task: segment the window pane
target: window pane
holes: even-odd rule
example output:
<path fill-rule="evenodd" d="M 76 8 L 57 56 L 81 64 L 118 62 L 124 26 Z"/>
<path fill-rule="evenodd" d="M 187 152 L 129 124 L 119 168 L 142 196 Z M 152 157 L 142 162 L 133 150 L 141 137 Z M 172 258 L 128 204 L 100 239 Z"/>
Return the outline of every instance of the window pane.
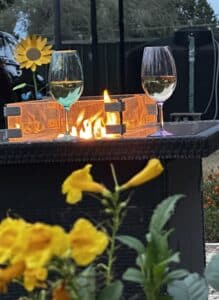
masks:
<path fill-rule="evenodd" d="M 70 43 L 70 45 L 72 41 L 90 40 L 90 0 L 62 0 L 61 3 L 61 16 L 62 42 L 65 43 Z"/>
<path fill-rule="evenodd" d="M 52 39 L 53 35 L 53 1 L 49 0 L 22 0 L 12 0 L 8 1 L 2 1 L 2 3 L 10 3 L 0 6 L 0 26 L 1 30 L 11 33 L 19 37 L 23 37 L 27 34 L 33 34 L 42 35 Z"/>
<path fill-rule="evenodd" d="M 100 42 L 105 41 L 118 41 L 119 37 L 119 30 L 118 25 L 119 23 L 118 0 L 97 0 L 96 4 L 97 6 L 97 22 L 98 34 L 98 38 Z"/>
<path fill-rule="evenodd" d="M 179 1 L 177 0 L 164 0 L 160 1 L 154 0 L 138 0 L 140 1 L 124 0 L 125 18 L 125 29 L 126 39 L 138 40 L 143 39 L 147 40 L 166 37 L 173 33 L 177 28 L 188 26 L 198 26 L 202 25 L 213 26 L 215 29 L 216 21 L 216 13 L 209 4 L 207 0 L 200 1 L 190 0 Z M 214 3 L 215 1 L 211 0 L 210 2 Z"/>

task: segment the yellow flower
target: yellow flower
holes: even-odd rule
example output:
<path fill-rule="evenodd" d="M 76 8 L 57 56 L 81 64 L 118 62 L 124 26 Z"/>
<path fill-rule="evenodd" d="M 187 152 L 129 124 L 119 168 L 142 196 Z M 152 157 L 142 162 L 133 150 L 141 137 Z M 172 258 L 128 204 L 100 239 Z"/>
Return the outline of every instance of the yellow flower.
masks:
<path fill-rule="evenodd" d="M 27 268 L 34 269 L 39 268 L 45 266 L 53 256 L 57 256 L 61 257 L 64 256 L 69 248 L 69 241 L 68 236 L 62 228 L 58 226 L 51 226 L 46 224 L 40 223 L 36 223 L 31 226 L 26 234 L 22 236 L 25 247 L 25 251 L 19 254 L 14 258 L 17 260 L 24 260 Z"/>
<path fill-rule="evenodd" d="M 68 293 L 65 288 L 64 284 L 62 282 L 62 285 L 54 289 L 52 295 L 52 300 L 70 300 L 70 297 Z"/>
<path fill-rule="evenodd" d="M 36 70 L 37 66 L 39 66 L 43 64 L 47 64 L 50 63 L 52 50 L 51 51 L 52 46 L 51 45 L 47 45 L 47 39 L 39 36 L 38 39 L 34 34 L 31 38 L 31 36 L 27 36 L 26 39 L 22 39 L 20 44 L 19 44 L 15 50 L 15 54 L 16 60 L 20 63 L 20 67 L 23 68 L 29 69 L 30 68 L 34 73 Z"/>
<path fill-rule="evenodd" d="M 156 177 L 162 173 L 164 169 L 159 159 L 150 159 L 146 166 L 138 173 L 133 177 L 121 186 L 120 185 L 119 190 L 124 190 L 141 185 L 150 180 Z"/>
<path fill-rule="evenodd" d="M 78 265 L 83 266 L 90 264 L 91 262 L 95 260 L 96 256 L 101 255 L 107 247 L 109 241 L 107 235 L 103 232 L 95 228 L 92 223 L 85 219 L 79 218 L 75 223 L 72 229 L 69 233 L 70 243 L 71 243 L 72 253 L 73 258 Z"/>
<path fill-rule="evenodd" d="M 104 195 L 108 193 L 108 190 L 102 185 L 94 181 L 90 173 L 90 170 L 92 166 L 91 164 L 87 164 L 83 169 L 81 169 L 74 171 L 71 175 L 66 178 L 62 186 L 62 193 L 67 195 L 66 201 L 70 204 L 74 204 L 76 203 L 82 199 L 82 192 L 87 192 L 100 193 Z"/>
<path fill-rule="evenodd" d="M 22 251 L 24 244 L 20 242 L 24 233 L 29 225 L 23 219 L 19 219 L 5 218 L 0 224 L 0 263 L 4 263 L 8 260 L 12 259 L 17 253 Z"/>
<path fill-rule="evenodd" d="M 48 272 L 46 268 L 38 268 L 36 269 L 26 269 L 24 272 L 24 286 L 26 290 L 30 292 L 34 290 L 34 288 L 46 288 L 47 286 L 45 282 L 46 278 L 47 280 Z"/>
<path fill-rule="evenodd" d="M 25 265 L 24 262 L 19 262 L 15 264 L 3 269 L 0 269 L 0 292 L 7 292 L 7 287 L 8 285 L 13 279 L 21 277 L 25 269 Z"/>

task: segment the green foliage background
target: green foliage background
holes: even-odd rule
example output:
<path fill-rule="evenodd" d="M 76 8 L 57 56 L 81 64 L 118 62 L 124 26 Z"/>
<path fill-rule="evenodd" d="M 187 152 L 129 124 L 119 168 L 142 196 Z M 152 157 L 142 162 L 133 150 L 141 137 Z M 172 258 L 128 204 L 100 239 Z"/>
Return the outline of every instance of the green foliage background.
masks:
<path fill-rule="evenodd" d="M 126 38 L 133 38 L 162 37 L 173 31 L 178 26 L 208 24 L 216 25 L 217 21 L 213 10 L 206 0 L 164 0 L 160 1 L 154 0 L 124 0 L 125 32 Z M 21 11 L 27 15 L 29 20 L 29 25 L 28 32 L 39 34 L 52 38 L 53 34 L 53 1 L 49 0 L 0 0 L 0 24 L 1 30 L 12 33 L 17 19 Z M 62 28 L 62 36 L 63 40 L 90 40 L 90 0 L 61 0 Z M 98 35 L 100 40 L 113 40 L 118 39 L 118 0 L 96 0 L 97 10 L 97 17 Z"/>
<path fill-rule="evenodd" d="M 219 174 L 218 170 L 212 170 L 209 175 L 205 178 L 204 177 L 203 186 L 203 192 L 204 206 L 205 228 L 205 237 L 207 242 L 218 242 L 219 240 Z"/>

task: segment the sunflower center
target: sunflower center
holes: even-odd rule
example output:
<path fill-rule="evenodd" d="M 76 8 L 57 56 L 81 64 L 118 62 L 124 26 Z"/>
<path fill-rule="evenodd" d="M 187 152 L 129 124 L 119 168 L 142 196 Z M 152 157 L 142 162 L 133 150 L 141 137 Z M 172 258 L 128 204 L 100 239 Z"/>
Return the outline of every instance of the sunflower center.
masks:
<path fill-rule="evenodd" d="M 28 59 L 32 61 L 36 61 L 36 60 L 40 59 L 41 55 L 41 51 L 39 49 L 35 48 L 31 48 L 27 51 L 26 55 Z"/>

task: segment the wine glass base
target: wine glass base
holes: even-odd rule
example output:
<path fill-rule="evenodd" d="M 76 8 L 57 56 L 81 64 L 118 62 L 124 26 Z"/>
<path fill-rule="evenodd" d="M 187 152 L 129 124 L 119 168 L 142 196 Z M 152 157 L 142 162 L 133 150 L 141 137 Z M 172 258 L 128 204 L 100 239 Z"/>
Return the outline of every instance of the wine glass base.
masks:
<path fill-rule="evenodd" d="M 69 134 L 61 134 L 54 140 L 59 141 L 78 141 L 80 138 L 77 136 L 73 136 Z"/>
<path fill-rule="evenodd" d="M 161 129 L 159 130 L 154 133 L 148 136 L 153 137 L 160 137 L 171 136 L 174 134 L 170 132 L 169 132 L 164 129 Z"/>

